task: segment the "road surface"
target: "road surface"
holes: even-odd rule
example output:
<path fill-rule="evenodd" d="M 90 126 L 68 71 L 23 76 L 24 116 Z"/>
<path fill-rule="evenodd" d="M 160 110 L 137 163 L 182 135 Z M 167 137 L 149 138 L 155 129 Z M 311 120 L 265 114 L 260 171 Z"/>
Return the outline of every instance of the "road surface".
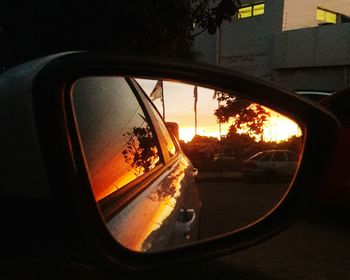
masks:
<path fill-rule="evenodd" d="M 167 269 L 158 271 L 146 278 L 154 280 L 161 279 L 181 279 L 185 280 L 202 279 L 276 280 L 297 280 L 302 279 L 325 280 L 350 280 L 350 224 L 348 219 L 349 213 L 341 211 L 319 207 L 303 216 L 284 232 L 261 244 L 231 255 L 206 261 L 200 261 L 186 265 L 173 271 L 170 275 Z M 232 185 L 230 190 L 228 182 L 201 184 L 200 194 L 210 192 L 210 197 L 204 198 L 207 204 L 203 207 L 211 206 L 213 213 L 222 211 L 224 207 L 222 201 L 230 201 L 229 197 L 236 202 L 240 201 L 235 195 L 227 196 L 226 200 L 222 197 L 224 188 L 226 194 L 233 193 L 237 190 L 243 188 L 245 184 L 241 182 L 240 187 Z M 267 194 L 266 190 L 278 189 L 277 185 L 266 186 L 262 184 L 256 187 L 251 184 L 250 199 L 257 201 L 257 197 Z M 214 214 L 223 220 L 227 220 L 227 216 Z M 211 218 L 207 220 L 208 225 L 212 222 Z M 207 230 L 206 235 L 214 234 Z M 249 204 L 249 197 L 244 204 Z M 222 210 L 215 211 L 215 207 Z M 248 208 L 241 208 L 247 212 Z M 279 193 L 276 192 L 278 198 Z"/>
<path fill-rule="evenodd" d="M 199 195 L 202 203 L 202 207 L 200 215 L 200 238 L 203 239 L 230 232 L 246 226 L 267 214 L 281 199 L 288 189 L 289 184 L 285 182 L 267 183 L 255 183 L 240 179 L 242 180 L 226 181 L 227 182 L 213 181 L 207 183 L 199 182 L 198 187 Z"/>

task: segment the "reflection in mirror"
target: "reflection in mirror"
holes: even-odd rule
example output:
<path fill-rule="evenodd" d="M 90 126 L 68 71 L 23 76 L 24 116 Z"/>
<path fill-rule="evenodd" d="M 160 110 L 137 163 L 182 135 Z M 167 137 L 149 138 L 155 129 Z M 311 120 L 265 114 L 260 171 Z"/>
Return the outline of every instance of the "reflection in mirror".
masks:
<path fill-rule="evenodd" d="M 99 201 L 117 190 L 122 188 L 130 182 L 147 172 L 153 169 L 156 165 L 160 164 L 159 149 L 157 140 L 152 132 L 151 127 L 138 101 L 126 80 L 121 78 L 97 77 L 83 78 L 76 82 L 74 88 L 73 101 L 75 113 L 77 119 L 80 135 L 83 145 L 95 196 L 97 201 Z"/>
<path fill-rule="evenodd" d="M 225 92 L 182 83 L 119 77 L 86 77 L 76 81 L 72 88 L 72 102 L 77 127 L 93 192 L 109 231 L 120 244 L 131 250 L 141 252 L 155 252 L 183 246 L 237 231 L 254 223 L 272 210 L 287 193 L 301 157 L 303 138 L 302 132 L 297 123 L 283 115 L 251 100 L 242 97 L 236 92 Z"/>

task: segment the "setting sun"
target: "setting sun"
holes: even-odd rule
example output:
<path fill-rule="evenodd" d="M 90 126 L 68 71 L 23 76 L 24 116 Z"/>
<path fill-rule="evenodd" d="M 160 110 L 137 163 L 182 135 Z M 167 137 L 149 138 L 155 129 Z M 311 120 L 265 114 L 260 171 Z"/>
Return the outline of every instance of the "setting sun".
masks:
<path fill-rule="evenodd" d="M 194 86 L 192 85 L 173 82 L 163 81 L 164 93 L 164 107 L 166 108 L 165 121 L 170 122 L 176 122 L 179 127 L 179 138 L 186 142 L 190 142 L 195 135 L 195 131 L 194 92 Z M 230 118 L 228 122 L 222 123 L 220 128 L 217 122 L 217 118 L 214 113 L 218 108 L 218 102 L 214 97 L 214 90 L 205 88 L 198 87 L 197 117 L 198 121 L 197 125 L 197 134 L 203 136 L 220 138 L 220 129 L 222 137 L 226 135 L 233 122 L 233 118 Z M 301 132 L 300 127 L 292 120 L 265 107 L 262 107 L 270 114 L 263 126 L 263 140 L 267 142 L 280 142 L 288 139 L 294 135 L 300 136 Z M 157 82 L 156 80 L 137 79 L 149 96 Z M 153 101 L 158 110 L 162 113 L 163 109 L 161 98 Z M 260 136 L 250 135 L 258 141 Z M 238 133 L 244 133 L 244 130 L 238 130 Z"/>
<path fill-rule="evenodd" d="M 195 129 L 193 126 L 192 128 L 188 127 L 180 127 L 179 130 L 179 138 L 184 141 L 187 142 L 191 141 L 193 137 L 195 134 Z"/>
<path fill-rule="evenodd" d="M 290 119 L 281 115 L 276 114 L 271 116 L 267 122 L 264 127 L 264 140 L 266 141 L 270 141 L 277 142 L 284 141 L 288 139 L 293 136 L 300 136 L 301 134 L 301 130 L 297 123 L 296 123 Z"/>
<path fill-rule="evenodd" d="M 290 119 L 284 116 L 271 111 L 271 115 L 264 126 L 263 138 L 265 142 L 279 142 L 284 141 L 288 139 L 293 136 L 301 136 L 301 130 L 297 123 Z M 211 137 L 215 137 L 219 139 L 219 127 L 217 124 L 216 126 L 204 127 L 199 127 L 197 130 L 197 134 L 203 136 Z M 195 127 L 183 127 L 179 126 L 179 138 L 186 142 L 190 142 L 195 135 Z M 226 135 L 228 131 L 230 124 L 225 123 L 221 125 L 221 134 Z M 240 131 L 243 133 L 245 131 Z"/>

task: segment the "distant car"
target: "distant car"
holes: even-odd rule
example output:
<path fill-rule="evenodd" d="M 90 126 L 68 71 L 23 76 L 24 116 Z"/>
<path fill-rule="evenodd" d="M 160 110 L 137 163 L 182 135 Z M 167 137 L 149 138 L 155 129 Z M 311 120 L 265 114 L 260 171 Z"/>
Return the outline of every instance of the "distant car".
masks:
<path fill-rule="evenodd" d="M 272 181 L 278 179 L 287 178 L 291 178 L 295 173 L 297 166 L 298 160 L 298 156 L 295 152 L 287 150 L 265 150 L 267 151 L 262 151 L 256 154 L 243 162 L 242 171 L 245 177 L 251 179 L 259 179 L 268 181 Z"/>
<path fill-rule="evenodd" d="M 229 160 L 233 160 L 237 159 L 233 156 L 222 154 L 214 154 L 213 161 L 218 161 L 222 160 L 220 161 Z"/>

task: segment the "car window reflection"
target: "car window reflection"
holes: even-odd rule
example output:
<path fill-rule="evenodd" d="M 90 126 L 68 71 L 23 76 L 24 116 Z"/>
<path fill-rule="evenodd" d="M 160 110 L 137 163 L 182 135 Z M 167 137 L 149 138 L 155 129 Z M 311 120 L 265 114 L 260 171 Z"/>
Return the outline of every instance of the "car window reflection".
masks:
<path fill-rule="evenodd" d="M 73 102 L 76 120 L 92 185 L 96 200 L 100 200 L 129 183 L 136 178 L 146 173 L 161 163 L 158 144 L 157 140 L 152 131 L 151 126 L 133 92 L 124 78 L 108 77 L 90 77 L 77 80 L 73 88 Z"/>
<path fill-rule="evenodd" d="M 153 112 L 159 126 L 162 132 L 163 138 L 164 136 L 164 141 L 166 145 L 166 147 L 170 157 L 174 156 L 176 153 L 176 147 L 169 133 L 163 120 L 159 114 L 152 105 L 150 107 Z"/>

